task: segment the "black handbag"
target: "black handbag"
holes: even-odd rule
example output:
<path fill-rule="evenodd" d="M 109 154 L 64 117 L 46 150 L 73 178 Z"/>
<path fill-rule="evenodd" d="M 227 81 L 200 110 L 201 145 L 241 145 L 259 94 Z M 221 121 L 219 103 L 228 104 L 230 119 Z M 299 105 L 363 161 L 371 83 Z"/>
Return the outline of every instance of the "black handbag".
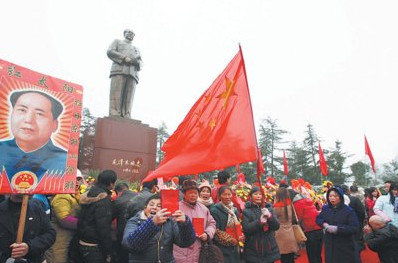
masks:
<path fill-rule="evenodd" d="M 210 239 L 206 242 L 202 242 L 202 246 L 200 250 L 199 259 L 199 263 L 224 263 L 224 257 L 222 252 L 219 247 L 213 244 L 213 243 Z"/>

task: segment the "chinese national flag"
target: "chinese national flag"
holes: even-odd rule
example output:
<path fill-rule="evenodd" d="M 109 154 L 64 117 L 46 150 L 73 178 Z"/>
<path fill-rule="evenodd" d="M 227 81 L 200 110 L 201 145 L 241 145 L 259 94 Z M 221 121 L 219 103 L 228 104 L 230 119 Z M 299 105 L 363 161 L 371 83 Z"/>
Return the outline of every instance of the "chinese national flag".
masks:
<path fill-rule="evenodd" d="M 373 157 L 372 153 L 367 140 L 366 135 L 365 137 L 365 154 L 368 155 L 371 162 L 372 169 L 375 174 L 375 161 Z"/>
<path fill-rule="evenodd" d="M 163 145 L 162 149 L 165 153 L 165 157 L 156 169 L 143 180 L 148 181 L 161 177 L 165 179 L 178 175 L 196 174 L 224 168 L 238 164 L 257 160 L 257 144 L 251 104 L 243 58 L 241 49 L 224 70 L 193 106 L 177 129 Z"/>
<path fill-rule="evenodd" d="M 328 171 L 327 170 L 327 165 L 321 146 L 319 142 L 319 157 L 320 167 L 321 173 L 325 176 L 327 176 Z"/>
<path fill-rule="evenodd" d="M 286 176 L 287 176 L 289 172 L 288 169 L 288 165 L 287 160 L 285 154 L 285 150 L 283 150 L 283 160 L 284 172 Z"/>

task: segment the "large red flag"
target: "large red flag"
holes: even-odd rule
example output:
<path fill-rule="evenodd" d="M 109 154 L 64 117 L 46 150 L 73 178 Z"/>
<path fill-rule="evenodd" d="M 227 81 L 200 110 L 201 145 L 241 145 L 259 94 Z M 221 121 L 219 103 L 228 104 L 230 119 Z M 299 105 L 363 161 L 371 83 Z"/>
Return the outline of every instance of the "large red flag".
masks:
<path fill-rule="evenodd" d="M 287 160 L 285 154 L 285 150 L 283 150 L 283 160 L 284 172 L 287 177 L 288 174 L 289 173 Z"/>
<path fill-rule="evenodd" d="M 156 169 L 143 180 L 148 181 L 161 177 L 166 179 L 178 175 L 195 174 L 224 168 L 238 164 L 257 160 L 257 144 L 251 104 L 243 58 L 241 49 L 224 70 L 193 106 L 183 121 L 163 145 L 162 149 L 165 153 L 165 157 Z"/>
<path fill-rule="evenodd" d="M 328 172 L 327 168 L 327 164 L 324 156 L 323 151 L 319 142 L 319 157 L 320 167 L 321 173 L 325 176 L 327 176 Z"/>
<path fill-rule="evenodd" d="M 365 137 L 365 154 L 368 155 L 371 162 L 372 169 L 375 174 L 375 161 L 373 157 L 372 153 L 367 140 L 366 135 Z"/>

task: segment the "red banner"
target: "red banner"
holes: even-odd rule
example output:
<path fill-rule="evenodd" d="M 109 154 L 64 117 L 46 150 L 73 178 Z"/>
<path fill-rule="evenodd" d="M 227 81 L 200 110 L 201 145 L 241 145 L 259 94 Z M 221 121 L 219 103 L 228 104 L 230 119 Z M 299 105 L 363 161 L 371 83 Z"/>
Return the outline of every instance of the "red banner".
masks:
<path fill-rule="evenodd" d="M 287 176 L 289 172 L 288 169 L 288 165 L 285 153 L 285 150 L 283 150 L 283 160 L 284 172 L 286 176 Z"/>
<path fill-rule="evenodd" d="M 325 159 L 323 151 L 319 142 L 319 158 L 320 168 L 322 175 L 327 176 L 328 172 L 327 167 L 327 163 Z"/>
<path fill-rule="evenodd" d="M 375 161 L 369 145 L 367 139 L 365 135 L 365 154 L 368 155 L 368 156 L 370 160 L 372 169 L 374 173 L 376 172 L 375 169 Z"/>
<path fill-rule="evenodd" d="M 1 171 L 0 178 L 0 194 L 15 193 L 34 194 L 74 193 L 79 143 L 83 90 L 81 86 L 39 73 L 0 59 L 0 167 Z"/>

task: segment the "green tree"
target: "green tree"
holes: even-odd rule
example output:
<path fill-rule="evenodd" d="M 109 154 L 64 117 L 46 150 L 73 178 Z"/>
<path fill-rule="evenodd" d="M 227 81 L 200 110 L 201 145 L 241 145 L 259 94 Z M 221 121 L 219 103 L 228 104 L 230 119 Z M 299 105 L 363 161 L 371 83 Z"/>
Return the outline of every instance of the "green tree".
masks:
<path fill-rule="evenodd" d="M 92 114 L 88 108 L 82 108 L 82 119 L 80 129 L 79 145 L 79 149 L 78 168 L 82 170 L 87 169 L 91 166 L 93 158 L 94 152 L 94 140 L 96 120 L 97 118 Z"/>
<path fill-rule="evenodd" d="M 298 145 L 296 141 L 292 141 L 289 147 L 286 151 L 286 156 L 289 170 L 288 177 L 289 180 L 296 179 L 304 176 L 305 173 L 306 175 L 309 168 L 308 162 L 309 164 L 309 159 L 304 149 Z"/>
<path fill-rule="evenodd" d="M 348 178 L 348 174 L 344 172 L 344 165 L 347 158 L 347 153 L 343 152 L 341 148 L 342 142 L 336 139 L 335 144 L 335 148 L 331 150 L 327 156 L 328 171 L 329 169 L 328 175 L 329 179 L 335 184 L 339 185 L 344 184 L 347 178 Z"/>
<path fill-rule="evenodd" d="M 240 165 L 240 171 L 244 174 L 245 174 L 246 181 L 250 183 L 253 183 L 257 181 L 257 163 L 255 162 L 249 162 Z"/>
<path fill-rule="evenodd" d="M 303 147 L 306 152 L 306 158 L 308 158 L 310 163 L 312 164 L 310 168 L 306 170 L 304 175 L 304 179 L 314 184 L 319 184 L 319 186 L 322 182 L 321 176 L 317 162 L 315 158 L 316 154 L 317 154 L 318 148 L 319 139 L 315 132 L 312 124 L 307 124 L 306 130 L 306 134 L 303 143 Z"/>
<path fill-rule="evenodd" d="M 162 147 L 165 142 L 169 137 L 170 136 L 167 130 L 168 129 L 165 123 L 165 122 L 162 121 L 161 125 L 158 127 L 157 142 L 157 154 L 156 163 L 157 165 L 163 160 L 164 156 L 164 152 L 162 151 Z"/>
<path fill-rule="evenodd" d="M 384 171 L 383 172 L 383 177 L 382 177 L 384 181 L 389 180 L 393 181 L 397 181 L 398 179 L 398 162 L 397 160 L 393 160 L 386 164 L 383 164 Z"/>
<path fill-rule="evenodd" d="M 86 133 L 90 133 L 88 134 L 93 135 L 95 132 L 96 117 L 95 116 L 91 114 L 90 110 L 87 108 L 83 108 L 82 113 L 82 118 L 80 130 L 80 137 L 84 137 L 82 136 Z"/>
<path fill-rule="evenodd" d="M 350 167 L 352 173 L 352 177 L 353 175 L 355 179 L 354 184 L 356 185 L 363 186 L 367 186 L 369 185 L 370 177 L 368 174 L 370 170 L 370 166 L 369 165 L 362 162 L 363 161 L 359 161 L 357 162 L 352 164 Z"/>
<path fill-rule="evenodd" d="M 260 125 L 259 132 L 260 136 L 259 141 L 259 146 L 263 155 L 263 159 L 266 164 L 266 175 L 273 177 L 277 174 L 281 174 L 282 170 L 277 167 L 282 167 L 283 160 L 281 156 L 277 156 L 276 152 L 277 153 L 282 151 L 281 146 L 284 142 L 282 141 L 283 137 L 287 132 L 279 127 L 276 120 L 274 120 L 270 117 L 265 118 Z"/>

